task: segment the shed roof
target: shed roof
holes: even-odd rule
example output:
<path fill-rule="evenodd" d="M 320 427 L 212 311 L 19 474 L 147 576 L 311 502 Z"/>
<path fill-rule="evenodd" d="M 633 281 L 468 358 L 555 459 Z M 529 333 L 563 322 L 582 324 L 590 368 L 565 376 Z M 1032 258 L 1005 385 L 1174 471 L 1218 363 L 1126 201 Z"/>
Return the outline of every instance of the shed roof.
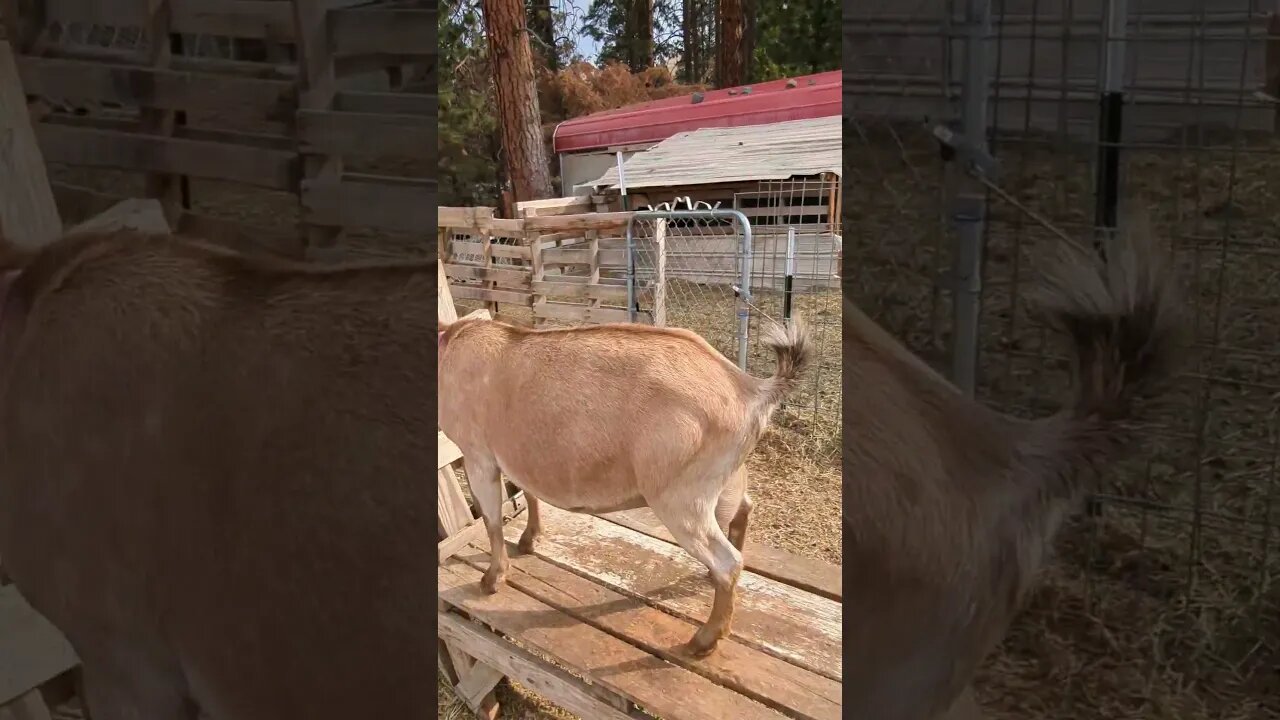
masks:
<path fill-rule="evenodd" d="M 647 150 L 635 154 L 625 161 L 623 169 L 628 190 L 649 187 L 676 187 L 812 176 L 830 172 L 840 176 L 842 169 L 841 117 L 835 116 L 744 127 L 711 128 L 679 133 Z M 613 167 L 590 185 L 615 189 L 618 185 L 617 167 Z"/>
<path fill-rule="evenodd" d="M 554 153 L 578 152 L 662 141 L 679 132 L 709 127 L 725 127 L 755 125 L 808 118 L 838 116 L 842 113 L 841 70 L 827 72 L 657 100 L 575 118 L 561 123 L 553 130 Z"/>

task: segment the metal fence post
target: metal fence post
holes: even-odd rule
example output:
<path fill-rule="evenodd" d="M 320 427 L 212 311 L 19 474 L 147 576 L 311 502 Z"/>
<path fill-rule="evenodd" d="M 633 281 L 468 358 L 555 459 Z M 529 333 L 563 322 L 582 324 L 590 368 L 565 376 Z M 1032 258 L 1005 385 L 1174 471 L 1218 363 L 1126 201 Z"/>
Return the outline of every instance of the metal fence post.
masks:
<path fill-rule="evenodd" d="M 752 258 L 752 232 L 750 223 L 743 213 L 736 211 L 727 211 L 732 213 L 741 230 L 742 263 L 741 270 L 741 291 L 739 295 L 738 324 L 738 364 L 741 369 L 746 370 L 748 357 L 749 315 L 751 300 L 751 291 L 750 287 Z"/>
<path fill-rule="evenodd" d="M 957 230 L 957 246 L 953 268 L 954 318 L 953 382 L 971 397 L 975 393 L 977 371 L 982 287 L 981 283 L 982 249 L 986 208 L 986 190 L 978 182 L 965 178 L 957 190 L 953 215 Z M 964 63 L 962 130 L 969 143 L 980 152 L 986 152 L 987 115 L 989 68 L 986 43 L 991 33 L 991 13 L 990 0 L 968 0 L 966 17 L 967 29 Z"/>

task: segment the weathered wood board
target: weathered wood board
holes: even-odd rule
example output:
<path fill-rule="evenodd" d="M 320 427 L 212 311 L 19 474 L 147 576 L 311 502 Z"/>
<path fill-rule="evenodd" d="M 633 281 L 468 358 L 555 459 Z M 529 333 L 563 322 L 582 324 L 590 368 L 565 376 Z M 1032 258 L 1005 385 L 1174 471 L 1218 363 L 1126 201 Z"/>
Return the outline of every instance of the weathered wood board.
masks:
<path fill-rule="evenodd" d="M 75 667 L 78 663 L 77 656 L 62 633 L 31 607 L 12 584 L 0 587 L 0 706 L 15 700 L 46 682 Z"/>
<path fill-rule="evenodd" d="M 591 516 L 563 511 L 542 503 L 544 533 L 539 538 L 538 555 L 559 566 L 585 576 L 592 577 L 613 590 L 647 602 L 681 618 L 700 623 L 709 615 L 713 593 L 705 568 L 680 547 Z M 842 667 L 841 644 L 842 607 L 840 603 L 746 571 L 740 578 L 732 636 L 739 641 L 831 679 L 840 680 Z M 509 541 L 517 542 L 526 518 L 520 516 L 504 528 Z"/>

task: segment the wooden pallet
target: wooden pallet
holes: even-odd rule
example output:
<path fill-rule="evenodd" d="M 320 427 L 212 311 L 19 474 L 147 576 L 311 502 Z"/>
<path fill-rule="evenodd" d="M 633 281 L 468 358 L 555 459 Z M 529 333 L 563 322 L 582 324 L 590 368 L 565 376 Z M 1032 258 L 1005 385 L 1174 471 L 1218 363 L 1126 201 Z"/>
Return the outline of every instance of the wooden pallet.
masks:
<path fill-rule="evenodd" d="M 841 616 L 838 567 L 749 546 L 747 550 L 748 568 L 741 578 L 732 635 L 708 659 L 692 659 L 679 650 L 709 614 L 712 592 L 706 569 L 676 545 L 648 511 L 613 514 L 606 518 L 565 512 L 543 504 L 544 528 L 534 556 L 517 556 L 515 546 L 525 523 L 523 514 L 506 523 L 505 534 L 512 560 L 507 585 L 491 596 L 479 590 L 479 579 L 488 565 L 487 540 L 479 535 L 442 563 L 439 582 L 441 635 L 481 663 L 497 669 L 583 718 L 641 718 L 653 715 L 669 720 L 784 718 L 834 720 L 841 715 Z"/>

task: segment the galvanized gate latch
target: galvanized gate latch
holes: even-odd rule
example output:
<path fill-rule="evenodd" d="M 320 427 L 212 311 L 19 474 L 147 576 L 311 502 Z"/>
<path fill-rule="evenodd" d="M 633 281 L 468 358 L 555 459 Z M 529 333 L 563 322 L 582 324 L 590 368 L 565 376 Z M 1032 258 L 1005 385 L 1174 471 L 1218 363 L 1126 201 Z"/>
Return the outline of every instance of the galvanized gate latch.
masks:
<path fill-rule="evenodd" d="M 932 135 L 939 142 L 942 159 L 946 162 L 956 161 L 966 173 L 995 183 L 1000 171 L 1000 164 L 991 154 L 977 146 L 965 135 L 958 131 L 958 123 L 954 121 L 949 123 L 933 125 Z"/>

